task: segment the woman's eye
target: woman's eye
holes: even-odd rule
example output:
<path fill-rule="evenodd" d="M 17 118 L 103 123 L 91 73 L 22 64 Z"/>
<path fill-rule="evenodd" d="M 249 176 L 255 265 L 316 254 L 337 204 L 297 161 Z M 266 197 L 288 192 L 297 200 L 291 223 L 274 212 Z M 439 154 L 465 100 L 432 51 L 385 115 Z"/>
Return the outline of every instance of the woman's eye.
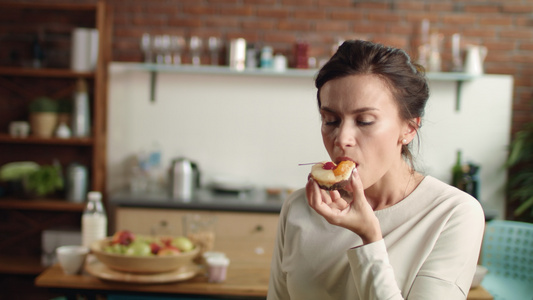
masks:
<path fill-rule="evenodd" d="M 360 118 L 356 120 L 357 124 L 361 126 L 365 126 L 372 125 L 374 123 L 374 119 L 370 118 Z"/>
<path fill-rule="evenodd" d="M 338 125 L 340 121 L 337 119 L 329 118 L 325 118 L 323 121 L 325 125 L 329 126 L 333 126 Z"/>
<path fill-rule="evenodd" d="M 361 126 L 365 126 L 372 125 L 373 123 L 373 121 L 364 121 L 358 120 L 357 123 Z"/>

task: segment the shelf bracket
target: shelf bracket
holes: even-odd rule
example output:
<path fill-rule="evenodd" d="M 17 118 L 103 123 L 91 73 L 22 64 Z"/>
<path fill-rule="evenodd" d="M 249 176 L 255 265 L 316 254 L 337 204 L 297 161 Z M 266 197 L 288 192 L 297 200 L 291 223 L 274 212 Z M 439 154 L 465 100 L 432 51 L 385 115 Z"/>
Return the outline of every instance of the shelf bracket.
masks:
<path fill-rule="evenodd" d="M 460 110 L 461 98 L 462 86 L 463 82 L 462 80 L 458 80 L 457 82 L 456 80 L 456 96 L 455 94 L 456 101 L 455 108 L 456 112 L 459 112 Z"/>
<path fill-rule="evenodd" d="M 155 101 L 155 89 L 157 78 L 157 72 L 155 71 L 151 71 L 150 74 L 150 100 L 153 104 Z"/>

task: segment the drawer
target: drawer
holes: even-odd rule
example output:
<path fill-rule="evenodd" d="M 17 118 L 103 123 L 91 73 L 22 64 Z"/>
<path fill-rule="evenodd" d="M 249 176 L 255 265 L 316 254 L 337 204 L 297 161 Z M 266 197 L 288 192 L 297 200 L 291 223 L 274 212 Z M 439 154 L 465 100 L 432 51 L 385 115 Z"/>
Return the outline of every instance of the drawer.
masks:
<path fill-rule="evenodd" d="M 215 215 L 215 212 L 197 211 L 190 211 L 163 209 L 139 208 L 128 208 L 118 207 L 115 212 L 116 230 L 124 230 L 126 229 L 138 234 L 157 234 L 180 235 L 184 233 L 183 228 L 183 218 L 188 214 Z"/>
<path fill-rule="evenodd" d="M 263 240 L 274 241 L 276 234 L 277 224 L 279 215 L 271 213 L 235 212 L 187 210 L 152 209 L 139 208 L 117 208 L 115 216 L 116 224 L 116 230 L 120 230 L 127 229 L 135 233 L 142 234 L 151 234 L 158 233 L 174 235 L 179 235 L 184 233 L 183 228 L 183 220 L 186 215 L 197 214 L 203 217 L 208 216 L 214 218 L 215 222 L 215 234 L 217 239 L 226 239 Z"/>

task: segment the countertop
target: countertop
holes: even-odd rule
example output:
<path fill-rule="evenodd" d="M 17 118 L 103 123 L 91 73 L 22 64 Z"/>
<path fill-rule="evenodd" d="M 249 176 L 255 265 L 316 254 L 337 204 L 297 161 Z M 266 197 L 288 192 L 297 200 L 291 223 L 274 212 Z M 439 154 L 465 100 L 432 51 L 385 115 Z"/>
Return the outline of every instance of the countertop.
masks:
<path fill-rule="evenodd" d="M 195 194 L 192 199 L 186 200 L 172 199 L 169 194 L 163 191 L 148 193 L 134 193 L 130 191 L 123 191 L 110 194 L 109 200 L 112 205 L 124 207 L 139 207 L 162 208 L 184 209 L 197 210 L 233 211 L 254 212 L 279 213 L 284 200 L 287 196 L 286 192 L 273 195 L 262 189 L 254 189 L 246 191 L 236 192 L 218 191 L 211 189 L 200 189 Z"/>
<path fill-rule="evenodd" d="M 186 200 L 172 199 L 167 192 L 162 191 L 149 193 L 134 193 L 130 191 L 123 191 L 111 194 L 109 199 L 111 204 L 116 206 L 127 207 L 171 208 L 178 209 L 203 210 L 224 211 L 256 212 L 279 213 L 283 203 L 288 195 L 285 191 L 275 195 L 269 194 L 265 189 L 256 189 L 240 192 L 224 192 L 206 188 L 197 191 L 191 200 Z M 495 210 L 482 206 L 485 213 L 485 220 L 489 221 L 497 217 L 497 213 Z"/>

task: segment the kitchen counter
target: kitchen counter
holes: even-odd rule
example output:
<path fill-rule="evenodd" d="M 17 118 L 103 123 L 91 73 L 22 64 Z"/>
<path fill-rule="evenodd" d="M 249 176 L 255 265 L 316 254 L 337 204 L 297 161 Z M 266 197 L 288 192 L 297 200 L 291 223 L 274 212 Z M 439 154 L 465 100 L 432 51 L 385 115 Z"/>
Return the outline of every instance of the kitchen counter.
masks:
<path fill-rule="evenodd" d="M 284 200 L 286 196 L 284 193 L 273 195 L 268 194 L 265 190 L 256 189 L 240 192 L 227 192 L 215 191 L 211 189 L 200 189 L 191 200 L 185 201 L 171 198 L 166 192 L 142 193 L 134 193 L 127 191 L 111 194 L 109 198 L 110 204 L 122 207 L 138 207 L 161 208 L 196 210 L 229 211 L 254 212 L 279 213 Z"/>
<path fill-rule="evenodd" d="M 195 210 L 220 211 L 253 212 L 279 213 L 281 209 L 283 202 L 287 197 L 287 193 L 283 193 L 276 195 L 269 195 L 266 191 L 257 189 L 239 193 L 217 192 L 210 189 L 202 189 L 196 193 L 195 197 L 189 201 L 184 201 L 170 198 L 167 193 L 163 192 L 138 194 L 126 191 L 110 195 L 110 203 L 115 206 L 126 207 L 165 208 Z M 497 211 L 482 205 L 485 215 L 485 220 L 489 221 L 497 217 Z"/>

